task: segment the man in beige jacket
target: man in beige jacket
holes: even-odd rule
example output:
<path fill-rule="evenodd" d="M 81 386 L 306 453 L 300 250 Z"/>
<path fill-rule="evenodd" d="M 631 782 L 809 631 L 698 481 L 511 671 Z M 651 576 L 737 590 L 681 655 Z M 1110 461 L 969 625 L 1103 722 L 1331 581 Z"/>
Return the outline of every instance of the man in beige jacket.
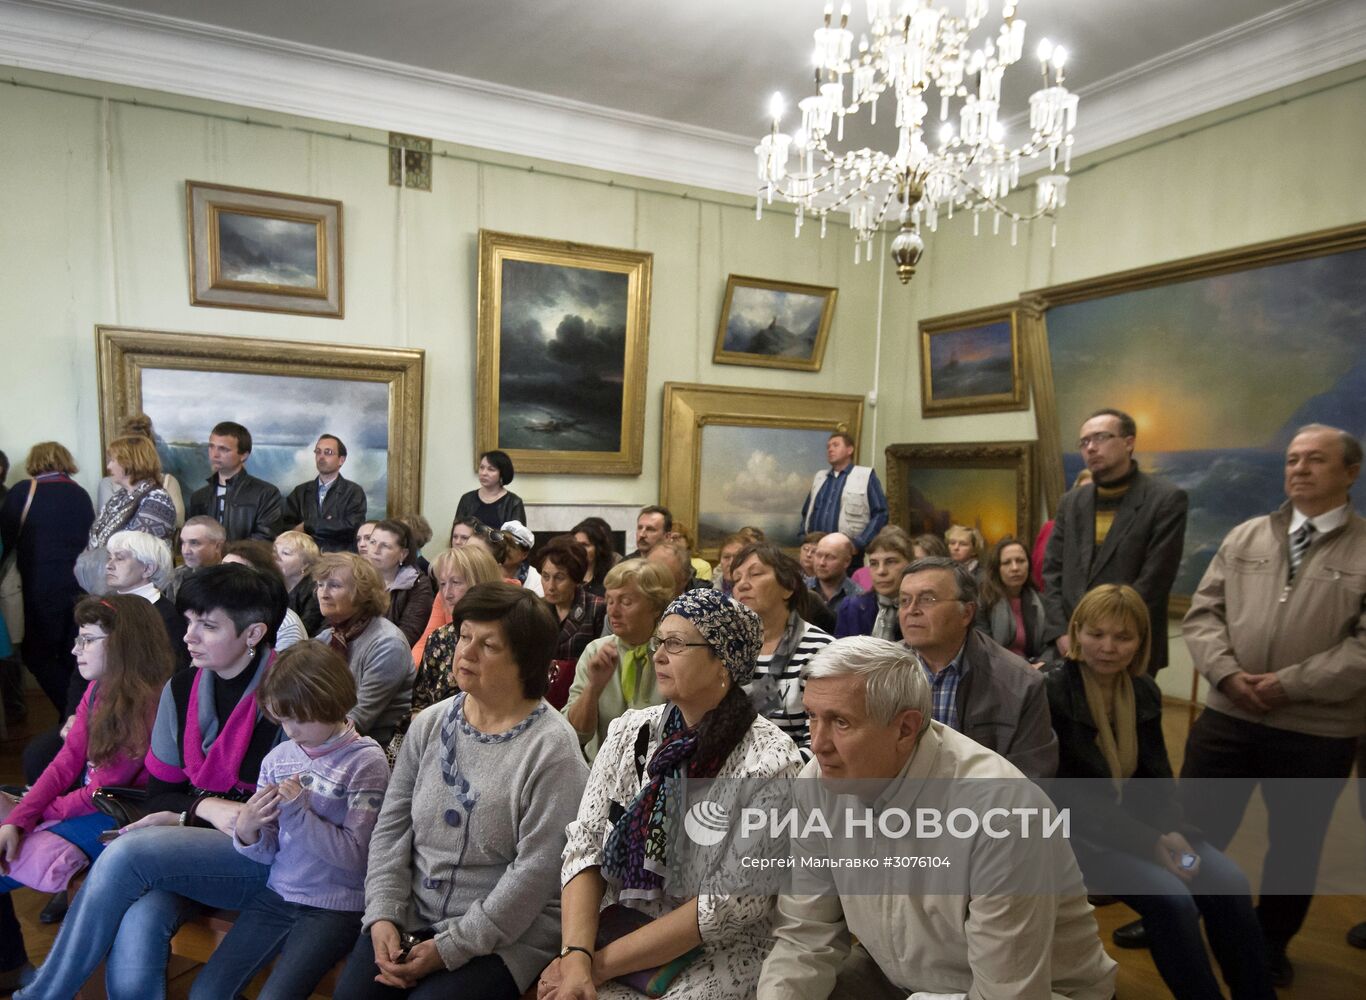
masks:
<path fill-rule="evenodd" d="M 1313 424 L 1301 428 L 1288 446 L 1285 470 L 1286 505 L 1275 513 L 1245 522 L 1229 532 L 1203 577 L 1183 624 L 1183 635 L 1196 667 L 1211 685 L 1205 709 L 1190 732 L 1181 777 L 1186 815 L 1222 851 L 1235 835 L 1254 787 L 1260 782 L 1270 820 L 1258 911 L 1275 986 L 1289 986 L 1294 973 L 1285 951 L 1307 914 L 1330 816 L 1353 765 L 1357 737 L 1366 732 L 1366 520 L 1351 509 L 1349 491 L 1361 471 L 1362 446 L 1352 435 L 1335 428 Z"/>
<path fill-rule="evenodd" d="M 1104 952 L 1070 846 L 1064 840 L 1039 836 L 990 840 L 981 834 L 956 842 L 885 838 L 880 819 L 872 842 L 831 847 L 823 862 L 804 872 L 793 888 L 804 894 L 779 895 L 774 947 L 763 966 L 757 995 L 764 1000 L 902 1000 L 912 992 L 966 995 L 972 1000 L 1111 1000 L 1117 966 Z M 880 817 L 901 810 L 917 816 L 944 792 L 975 798 L 981 788 L 989 788 L 993 807 L 1043 800 L 1035 787 L 1006 759 L 931 719 L 929 683 L 909 649 L 862 635 L 835 641 L 814 657 L 804 671 L 814 757 L 801 774 L 849 801 L 849 793 L 867 800 Z M 925 891 L 905 891 L 895 871 L 861 872 L 825 865 L 847 855 L 950 855 L 975 865 L 983 858 L 1013 881 L 1020 871 L 1032 886 L 1053 885 L 1057 891 L 954 892 L 955 880 L 975 879 L 958 868 L 918 881 Z"/>

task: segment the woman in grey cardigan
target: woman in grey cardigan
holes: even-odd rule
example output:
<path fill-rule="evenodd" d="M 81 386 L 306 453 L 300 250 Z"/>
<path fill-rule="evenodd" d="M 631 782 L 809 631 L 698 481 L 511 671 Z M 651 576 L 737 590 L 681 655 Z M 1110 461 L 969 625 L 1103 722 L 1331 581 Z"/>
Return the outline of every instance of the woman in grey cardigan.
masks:
<path fill-rule="evenodd" d="M 319 608 L 328 625 L 314 637 L 334 648 L 346 659 L 356 682 L 358 701 L 350 716 L 358 731 L 384 745 L 392 738 L 399 722 L 409 715 L 414 677 L 410 645 L 398 627 L 384 617 L 390 599 L 379 573 L 368 561 L 352 553 L 326 553 L 313 566 Z"/>
<path fill-rule="evenodd" d="M 588 773 L 572 726 L 544 700 L 558 628 L 546 604 L 527 590 L 501 582 L 476 585 L 452 610 L 459 635 L 453 667 L 461 692 L 426 709 L 413 721 L 404 740 L 370 846 L 363 931 L 333 995 L 340 1000 L 458 997 L 462 1000 L 517 1000 L 557 952 L 560 933 L 559 874 L 566 826 L 575 818 Z"/>

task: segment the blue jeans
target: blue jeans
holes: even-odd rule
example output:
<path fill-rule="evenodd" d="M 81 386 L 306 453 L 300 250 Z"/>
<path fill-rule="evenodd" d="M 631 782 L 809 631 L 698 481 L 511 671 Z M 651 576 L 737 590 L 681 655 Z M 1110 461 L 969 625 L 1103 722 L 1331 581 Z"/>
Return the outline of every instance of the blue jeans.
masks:
<path fill-rule="evenodd" d="M 279 957 L 257 1000 L 306 1000 L 331 967 L 351 952 L 360 933 L 362 912 L 330 910 L 289 902 L 267 887 L 242 909 L 230 931 L 195 978 L 190 991 L 190 1000 L 233 1000 L 273 958 Z"/>
<path fill-rule="evenodd" d="M 1211 968 L 1201 935 L 1200 920 L 1203 915 L 1208 941 L 1234 1000 L 1276 1000 L 1269 978 L 1260 926 L 1252 904 L 1248 880 L 1233 862 L 1206 842 L 1196 840 L 1191 846 L 1200 859 L 1199 874 L 1188 884 L 1152 861 L 1123 852 L 1096 849 L 1091 845 L 1074 841 L 1073 846 L 1090 892 L 1106 893 L 1103 880 L 1091 878 L 1100 870 L 1128 889 L 1142 885 L 1143 893 L 1115 892 L 1116 897 L 1139 913 L 1148 936 L 1153 961 L 1175 1000 L 1222 1000 L 1223 994 Z"/>
<path fill-rule="evenodd" d="M 235 850 L 229 837 L 213 829 L 171 826 L 140 829 L 116 839 L 101 855 L 67 914 L 51 952 L 32 983 L 14 996 L 27 1000 L 70 1000 L 107 955 L 106 988 L 110 1000 L 162 1000 L 166 994 L 165 974 L 171 938 L 180 925 L 197 910 L 196 903 L 216 908 L 239 909 L 251 901 L 264 885 L 270 868 L 245 858 Z"/>

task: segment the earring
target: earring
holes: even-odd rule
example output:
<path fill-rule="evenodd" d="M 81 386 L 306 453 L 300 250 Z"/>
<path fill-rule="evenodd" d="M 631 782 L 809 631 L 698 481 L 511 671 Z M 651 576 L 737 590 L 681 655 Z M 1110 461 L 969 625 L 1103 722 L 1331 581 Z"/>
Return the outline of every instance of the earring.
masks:
<path fill-rule="evenodd" d="M 254 651 L 255 647 L 253 644 L 249 643 L 247 645 L 247 652 L 249 656 L 254 655 Z"/>

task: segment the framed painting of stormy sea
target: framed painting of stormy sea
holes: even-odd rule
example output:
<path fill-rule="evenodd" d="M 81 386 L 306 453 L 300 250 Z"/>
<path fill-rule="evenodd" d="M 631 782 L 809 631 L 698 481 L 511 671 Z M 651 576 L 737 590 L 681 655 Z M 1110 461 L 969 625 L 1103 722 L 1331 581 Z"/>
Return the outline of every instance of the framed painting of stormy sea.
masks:
<path fill-rule="evenodd" d="M 922 401 L 922 417 L 971 414 L 1026 409 L 1029 403 L 1022 372 L 1022 363 L 1015 306 L 1006 305 L 927 320 L 920 324 Z"/>
<path fill-rule="evenodd" d="M 477 390 L 477 451 L 506 450 L 520 472 L 637 475 L 641 472 L 652 253 L 535 238 L 480 230 Z"/>

